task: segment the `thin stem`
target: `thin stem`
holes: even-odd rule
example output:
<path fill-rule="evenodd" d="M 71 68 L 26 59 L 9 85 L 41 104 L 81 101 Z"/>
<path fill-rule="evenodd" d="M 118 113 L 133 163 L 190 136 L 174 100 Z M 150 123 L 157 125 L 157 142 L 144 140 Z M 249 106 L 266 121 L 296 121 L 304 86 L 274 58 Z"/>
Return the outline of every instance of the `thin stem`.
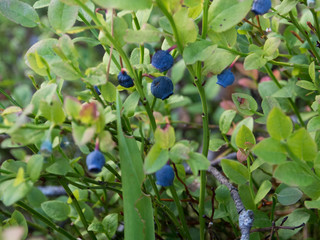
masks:
<path fill-rule="evenodd" d="M 310 8 L 310 10 L 312 13 L 315 23 L 316 32 L 318 39 L 319 40 L 320 40 L 320 36 L 319 21 L 317 16 L 317 12 L 313 9 L 315 8 Z"/>
<path fill-rule="evenodd" d="M 293 110 L 298 118 L 299 122 L 300 122 L 301 126 L 305 127 L 304 121 L 303 121 L 299 111 L 297 107 L 291 98 L 288 98 L 290 104 Z M 268 74 L 276 85 L 277 85 L 277 86 L 280 90 L 282 87 L 267 64 L 266 63 L 265 68 Z"/>
<path fill-rule="evenodd" d="M 80 206 L 76 198 L 70 189 L 65 181 L 65 179 L 61 178 L 59 180 L 60 183 L 63 187 L 67 193 L 70 198 L 72 199 L 72 203 L 74 206 L 79 216 L 81 221 L 89 235 L 91 239 L 96 240 L 95 234 L 91 231 L 88 230 L 89 225 L 88 224 Z"/>
<path fill-rule="evenodd" d="M 60 233 L 69 239 L 74 240 L 76 240 L 76 238 L 74 237 L 68 232 L 64 229 L 57 225 L 49 219 L 45 217 L 41 214 L 36 211 L 32 208 L 28 206 L 28 205 L 21 201 L 18 201 L 16 204 L 20 207 L 24 209 L 40 220 L 44 223 L 49 227 Z"/>
<path fill-rule="evenodd" d="M 255 197 L 254 194 L 253 185 L 253 181 L 251 172 L 250 167 L 251 166 L 250 159 L 250 157 L 253 163 L 254 160 L 251 153 L 250 153 L 248 158 L 247 156 L 247 166 L 249 177 L 249 187 L 251 196 L 254 202 Z"/>
<path fill-rule="evenodd" d="M 181 205 L 177 194 L 175 189 L 173 185 L 172 184 L 169 188 L 172 195 L 175 203 L 178 210 L 180 220 L 182 224 L 184 231 L 185 234 L 184 234 L 186 238 L 190 240 L 192 239 L 190 235 L 188 226 L 186 221 L 185 218 L 182 206 Z"/>
<path fill-rule="evenodd" d="M 149 104 L 145 97 L 142 86 L 138 80 L 138 76 L 136 72 L 133 68 L 128 57 L 117 40 L 111 36 L 111 35 L 103 24 L 100 24 L 99 20 L 93 12 L 80 0 L 75 0 L 82 9 L 87 12 L 95 23 L 96 25 L 102 25 L 102 26 L 104 33 L 108 39 L 118 52 L 125 64 L 132 77 L 133 77 L 136 88 L 140 96 L 141 101 L 145 107 L 147 113 L 153 130 L 154 132 L 156 128 L 156 124 L 155 119 L 152 112 Z"/>
<path fill-rule="evenodd" d="M 202 39 L 206 39 L 208 26 L 208 16 L 209 2 L 210 4 L 209 0 L 204 0 L 203 9 L 202 27 Z"/>
<path fill-rule="evenodd" d="M 110 165 L 106 163 L 104 166 L 116 177 L 119 181 L 121 181 L 121 177 L 115 169 L 110 166 Z"/>
<path fill-rule="evenodd" d="M 315 48 L 314 44 L 312 43 L 308 35 L 307 34 L 297 21 L 295 17 L 293 15 L 291 10 L 289 13 L 289 15 L 291 20 L 294 25 L 295 26 L 296 26 L 303 36 L 304 36 L 308 43 L 310 47 L 318 62 L 320 62 L 320 57 L 316 49 Z"/>
<path fill-rule="evenodd" d="M 24 108 L 9 95 L 2 89 L 0 87 L 0 93 L 1 93 L 8 98 L 11 103 L 21 108 Z"/>

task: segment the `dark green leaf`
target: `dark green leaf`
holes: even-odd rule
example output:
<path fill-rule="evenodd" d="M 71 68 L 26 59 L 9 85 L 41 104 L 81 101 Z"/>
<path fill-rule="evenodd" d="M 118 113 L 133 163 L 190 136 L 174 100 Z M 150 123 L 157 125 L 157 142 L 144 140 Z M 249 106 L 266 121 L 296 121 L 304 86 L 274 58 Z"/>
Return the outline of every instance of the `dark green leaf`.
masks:
<path fill-rule="evenodd" d="M 233 160 L 223 159 L 221 162 L 221 164 L 223 171 L 229 179 L 237 184 L 244 184 L 249 180 L 249 176 L 248 169 L 240 163 L 237 161 Z"/>

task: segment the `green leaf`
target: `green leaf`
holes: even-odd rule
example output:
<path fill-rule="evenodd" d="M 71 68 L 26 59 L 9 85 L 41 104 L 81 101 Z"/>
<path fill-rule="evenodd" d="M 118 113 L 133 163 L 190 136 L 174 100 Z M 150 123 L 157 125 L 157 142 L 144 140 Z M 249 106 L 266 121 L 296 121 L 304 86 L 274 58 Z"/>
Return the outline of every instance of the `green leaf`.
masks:
<path fill-rule="evenodd" d="M 165 125 L 167 126 L 163 129 L 162 130 L 159 126 L 156 130 L 155 133 L 155 142 L 163 149 L 168 149 L 172 147 L 174 145 L 175 141 L 175 132 L 173 127 L 169 125 Z"/>
<path fill-rule="evenodd" d="M 55 124 L 58 125 L 63 123 L 65 119 L 65 115 L 63 110 L 61 101 L 56 98 L 58 97 L 54 97 L 50 103 L 44 100 L 40 101 L 40 105 L 39 108 L 42 116 L 43 116 Z"/>
<path fill-rule="evenodd" d="M 105 83 L 107 84 L 102 85 L 101 92 L 103 98 L 108 102 L 115 102 L 116 100 L 116 87 L 110 82 Z"/>
<path fill-rule="evenodd" d="M 117 213 L 113 213 L 108 215 L 103 219 L 102 224 L 107 234 L 110 239 L 114 236 L 118 227 L 118 215 Z"/>
<path fill-rule="evenodd" d="M 265 180 L 260 186 L 258 191 L 255 197 L 254 203 L 257 204 L 266 196 L 272 187 L 272 185 L 270 181 L 269 180 Z"/>
<path fill-rule="evenodd" d="M 267 119 L 267 128 L 268 132 L 272 138 L 279 140 L 286 139 L 291 133 L 293 128 L 292 124 L 291 119 L 284 114 L 280 108 L 273 108 L 270 112 Z"/>
<path fill-rule="evenodd" d="M 46 168 L 46 170 L 49 174 L 50 173 L 57 175 L 65 175 L 69 172 L 72 172 L 73 170 L 70 165 L 68 160 L 66 159 L 57 159 L 53 164 Z"/>
<path fill-rule="evenodd" d="M 277 168 L 274 173 L 274 177 L 278 179 L 284 183 L 289 185 L 306 186 L 312 183 L 314 179 L 310 174 L 310 173 L 303 169 L 298 163 L 294 162 L 285 162 L 287 163 L 280 164 Z"/>
<path fill-rule="evenodd" d="M 21 25 L 25 27 L 36 27 L 40 21 L 37 12 L 28 4 L 24 2 L 16 0 L 1 0 L 0 3 L 0 13 L 10 20 Z"/>
<path fill-rule="evenodd" d="M 67 31 L 69 29 L 73 26 L 75 22 L 78 15 L 78 6 L 72 6 L 65 4 L 59 0 L 51 0 L 50 4 L 48 8 L 48 19 L 51 25 L 58 33 Z"/>
<path fill-rule="evenodd" d="M 238 24 L 242 19 L 246 17 L 247 13 L 250 11 L 253 0 L 245 0 L 241 1 L 235 0 L 227 0 L 229 1 L 221 0 L 215 0 L 211 5 L 209 9 L 209 17 L 208 21 L 210 26 L 214 31 L 219 32 L 223 32 Z"/>
<path fill-rule="evenodd" d="M 57 221 L 62 221 L 67 219 L 70 212 L 70 208 L 69 205 L 64 202 L 56 200 L 51 200 L 53 201 L 47 201 L 41 204 L 41 207 L 44 212 L 51 218 Z"/>
<path fill-rule="evenodd" d="M 252 53 L 246 57 L 244 61 L 244 67 L 247 71 L 248 70 L 258 69 L 264 66 L 267 62 L 267 60 L 263 58 L 263 56 L 257 53 Z"/>
<path fill-rule="evenodd" d="M 304 203 L 306 207 L 306 208 L 311 209 L 320 209 L 320 199 L 316 200 L 310 201 L 305 201 Z"/>
<path fill-rule="evenodd" d="M 135 48 L 131 53 L 130 57 L 130 61 L 132 65 L 136 65 L 140 64 L 140 48 Z M 144 56 L 143 63 L 146 64 L 150 64 L 150 53 L 148 48 L 144 48 Z"/>
<path fill-rule="evenodd" d="M 213 44 L 209 41 L 205 40 L 200 40 L 202 41 L 197 41 L 193 43 L 188 44 L 187 47 L 185 47 L 183 54 L 183 58 L 185 62 L 186 65 L 190 65 L 193 64 L 198 61 L 203 61 L 205 60 L 212 55 L 212 54 L 217 47 L 217 45 L 211 45 Z"/>
<path fill-rule="evenodd" d="M 38 179 L 40 175 L 41 169 L 42 171 L 43 161 L 43 156 L 39 154 L 35 154 L 37 155 L 33 155 L 28 161 L 27 166 L 27 172 L 29 175 L 30 179 L 34 182 L 36 182 Z"/>
<path fill-rule="evenodd" d="M 33 113 L 37 115 L 40 105 L 41 101 L 44 100 L 48 102 L 48 103 L 51 102 L 51 101 L 53 97 L 56 93 L 57 85 L 55 84 L 49 84 L 42 87 L 35 93 L 34 94 L 31 100 L 31 104 L 33 105 Z"/>
<path fill-rule="evenodd" d="M 247 149 L 251 149 L 256 143 L 255 138 L 253 134 L 249 128 L 247 126 L 243 125 L 242 125 L 236 136 L 236 143 L 238 147 L 238 148 Z"/>
<path fill-rule="evenodd" d="M 307 224 L 308 221 L 310 217 L 310 215 L 307 211 L 306 209 L 297 209 L 291 213 L 287 216 L 288 218 L 284 223 L 282 226 L 292 227 L 293 226 L 298 226 L 304 223 Z M 288 229 L 279 229 L 278 231 L 280 239 L 291 239 L 292 236 L 299 232 L 302 228 L 298 228 L 294 230 Z M 276 226 L 279 226 L 282 222 L 284 218 L 283 216 L 276 221 Z"/>
<path fill-rule="evenodd" d="M 298 188 L 291 187 L 287 187 L 282 190 L 277 194 L 277 198 L 280 204 L 287 206 L 290 205 L 294 204 L 299 201 L 303 194 Z"/>
<path fill-rule="evenodd" d="M 264 54 L 268 56 L 272 56 L 277 50 L 281 42 L 281 39 L 277 37 L 271 37 L 267 39 L 265 43 L 263 48 Z"/>
<path fill-rule="evenodd" d="M 317 90 L 317 87 L 312 82 L 304 80 L 299 80 L 301 81 L 297 81 L 296 84 L 298 86 L 304 89 L 311 90 Z"/>
<path fill-rule="evenodd" d="M 233 120 L 236 115 L 236 111 L 232 110 L 225 110 L 220 117 L 219 122 L 219 127 L 222 134 L 227 134 L 230 128 L 231 124 Z"/>
<path fill-rule="evenodd" d="M 223 140 L 218 138 L 216 138 L 213 136 L 211 136 L 209 144 L 209 150 L 212 151 L 218 151 L 222 146 L 226 144 L 227 143 Z"/>
<path fill-rule="evenodd" d="M 317 154 L 317 146 L 316 144 L 310 135 L 305 128 L 302 128 L 296 131 L 288 138 L 287 143 L 290 149 L 296 156 L 302 160 L 307 161 L 313 161 L 315 158 Z"/>
<path fill-rule="evenodd" d="M 140 97 L 139 93 L 136 91 L 131 94 L 130 94 L 126 100 L 123 105 L 123 113 L 129 117 L 132 117 L 134 115 L 136 107 L 137 107 Z"/>
<path fill-rule="evenodd" d="M 104 233 L 105 231 L 105 230 L 101 222 L 97 221 L 92 222 L 88 227 L 88 230 L 91 231 L 95 232 L 96 233 Z"/>
<path fill-rule="evenodd" d="M 198 32 L 197 26 L 193 20 L 193 19 L 188 17 L 188 9 L 183 7 L 178 11 L 174 14 L 173 18 L 175 22 L 178 32 L 180 40 L 182 44 L 182 45 L 186 45 L 188 43 L 195 42 L 197 38 Z"/>
<path fill-rule="evenodd" d="M 216 75 L 219 74 L 225 69 L 234 61 L 237 56 L 237 55 L 234 54 L 228 51 L 223 49 L 217 48 L 211 56 L 205 60 L 204 65 L 203 74 L 206 74 L 211 73 Z"/>
<path fill-rule="evenodd" d="M 225 185 L 221 185 L 217 187 L 215 191 L 215 199 L 220 203 L 225 203 L 229 201 L 231 197 L 229 189 Z"/>
<path fill-rule="evenodd" d="M 122 46 L 124 46 L 126 42 L 124 41 L 127 40 L 129 38 L 125 39 L 125 36 L 129 30 L 130 31 L 132 30 L 128 29 L 128 25 L 125 19 L 121 17 L 113 17 L 113 24 L 114 38 L 117 39 L 118 43 Z M 107 45 L 111 46 L 112 44 L 106 36 L 102 35 L 103 39 L 102 43 L 104 40 Z M 112 28 L 111 26 L 111 22 L 110 17 L 109 19 L 106 26 L 110 34 Z M 138 37 L 135 35 L 131 37 Z M 103 32 L 100 33 L 104 34 Z"/>
<path fill-rule="evenodd" d="M 211 40 L 212 40 L 213 44 L 218 44 L 219 46 L 232 47 L 236 44 L 237 40 L 237 30 L 234 28 L 230 28 L 229 30 L 222 32 L 218 33 L 214 31 L 215 30 L 210 28 L 208 31 L 208 35 Z"/>
<path fill-rule="evenodd" d="M 169 155 L 169 156 L 172 161 L 177 164 L 180 163 L 181 163 L 182 160 L 188 160 L 190 158 L 189 155 L 190 151 L 189 147 L 182 143 L 177 142 L 170 150 Z"/>
<path fill-rule="evenodd" d="M 72 122 L 72 132 L 73 138 L 78 146 L 82 146 L 91 141 L 94 135 L 96 130 L 94 126 L 88 127 L 76 124 L 75 122 Z"/>
<path fill-rule="evenodd" d="M 51 70 L 58 76 L 64 79 L 65 80 L 77 80 L 82 76 L 67 62 L 59 61 L 55 61 L 50 64 Z"/>
<path fill-rule="evenodd" d="M 286 160 L 286 151 L 284 147 L 282 146 L 280 141 L 273 138 L 266 138 L 257 144 L 252 150 L 258 157 L 264 161 L 269 163 L 276 164 L 284 163 Z"/>
<path fill-rule="evenodd" d="M 53 45 L 54 46 L 58 43 L 57 39 L 48 38 L 48 39 L 41 40 L 35 44 L 29 49 L 25 55 L 25 61 L 27 66 L 29 67 L 38 74 L 42 76 L 47 76 L 48 67 L 45 63 L 51 62 L 51 61 L 59 59 L 59 58 L 55 53 L 53 49 Z M 40 56 L 42 61 L 38 61 Z"/>
<path fill-rule="evenodd" d="M 79 119 L 79 115 L 81 110 L 81 103 L 75 98 L 70 97 L 66 97 L 64 101 L 64 108 L 67 115 L 73 119 Z"/>
<path fill-rule="evenodd" d="M 248 169 L 240 163 L 237 161 L 233 160 L 223 159 L 221 162 L 221 164 L 223 171 L 230 180 L 237 184 L 244 184 L 249 180 L 249 176 Z"/>
<path fill-rule="evenodd" d="M 311 118 L 307 125 L 307 128 L 309 132 L 314 132 L 320 129 L 320 116 L 315 116 L 317 117 L 313 117 L 312 120 Z"/>
<path fill-rule="evenodd" d="M 115 0 L 94 0 L 92 1 L 104 8 L 109 9 L 114 8 L 119 9 L 132 10 L 136 10 L 150 8 L 152 4 L 152 1 L 150 0 L 137 0 L 133 1 L 121 0 L 113 1 Z"/>
<path fill-rule="evenodd" d="M 34 208 L 38 208 L 40 207 L 42 202 L 47 201 L 47 199 L 45 195 L 36 187 L 32 187 L 32 188 L 29 193 L 28 193 L 26 197 L 28 202 L 29 202 L 30 206 Z"/>
<path fill-rule="evenodd" d="M 38 9 L 46 7 L 48 7 L 50 3 L 50 0 L 38 0 L 38 1 L 34 3 L 33 7 L 34 9 Z"/>
<path fill-rule="evenodd" d="M 161 149 L 160 145 L 158 144 L 154 144 L 148 154 L 145 160 L 144 165 L 144 169 L 146 174 L 150 174 L 155 172 L 162 168 L 167 162 L 169 159 L 169 153 L 167 149 Z"/>
<path fill-rule="evenodd" d="M 250 209 L 253 210 L 256 208 L 254 201 L 250 192 L 250 188 L 249 185 L 245 184 L 240 184 L 242 185 L 239 185 L 238 189 L 240 197 L 246 209 Z"/>
<path fill-rule="evenodd" d="M 201 170 L 206 170 L 209 168 L 210 164 L 209 160 L 202 154 L 194 152 L 190 152 L 189 155 L 190 158 L 189 158 L 187 162 L 191 169 L 194 175 L 198 175 L 198 171 Z"/>
<path fill-rule="evenodd" d="M 140 30 L 137 30 L 127 29 L 126 33 L 124 36 L 124 41 L 128 43 L 137 43 L 143 45 L 144 43 L 157 42 L 160 40 L 162 34 L 161 33 L 159 30 L 148 24 L 144 24 Z"/>
<path fill-rule="evenodd" d="M 253 128 L 254 121 L 252 117 L 247 117 L 249 118 L 245 118 L 239 122 L 233 131 L 231 138 L 231 144 L 237 149 L 236 141 L 236 137 L 238 133 L 238 132 L 242 126 L 242 125 L 246 125 L 252 132 Z"/>
<path fill-rule="evenodd" d="M 233 93 L 232 95 L 232 99 L 237 108 L 237 109 L 241 114 L 246 115 L 250 115 L 248 116 L 255 114 L 255 113 L 257 110 L 258 106 L 254 98 L 251 96 L 247 94 L 241 93 Z"/>
<path fill-rule="evenodd" d="M 266 119 L 266 117 L 273 108 L 276 108 L 274 107 L 280 108 L 280 104 L 279 103 L 274 97 L 268 96 L 266 97 L 264 97 L 262 102 L 261 105 L 262 108 L 265 116 Z M 265 121 L 266 123 L 266 120 Z"/>
<path fill-rule="evenodd" d="M 282 1 L 280 5 L 275 6 L 275 8 L 278 12 L 280 15 L 284 15 L 291 11 L 298 3 L 300 1 L 296 0 L 286 0 Z"/>
<path fill-rule="evenodd" d="M 141 192 L 141 187 L 145 178 L 143 171 L 142 159 L 140 154 L 132 154 L 135 153 L 139 153 L 140 151 L 134 138 L 125 136 L 122 130 L 121 116 L 120 113 L 122 107 L 119 93 L 117 92 L 116 104 L 117 110 L 117 126 L 120 160 L 121 168 L 123 200 L 125 233 L 124 234 L 124 239 L 154 239 L 155 234 L 154 231 L 153 211 L 151 199 Z"/>
<path fill-rule="evenodd" d="M 315 62 L 313 61 L 309 66 L 308 70 L 310 77 L 311 78 L 314 83 L 315 81 L 315 76 L 316 78 L 315 73 Z M 315 88 L 314 90 L 316 90 Z"/>
<path fill-rule="evenodd" d="M 26 196 L 31 189 L 32 188 L 32 184 L 29 183 L 31 182 L 24 182 L 18 185 L 14 185 L 15 179 L 12 180 L 9 180 L 4 183 L 1 184 L 0 193 L 1 198 L 3 203 L 5 206 L 9 206 L 13 204 Z"/>

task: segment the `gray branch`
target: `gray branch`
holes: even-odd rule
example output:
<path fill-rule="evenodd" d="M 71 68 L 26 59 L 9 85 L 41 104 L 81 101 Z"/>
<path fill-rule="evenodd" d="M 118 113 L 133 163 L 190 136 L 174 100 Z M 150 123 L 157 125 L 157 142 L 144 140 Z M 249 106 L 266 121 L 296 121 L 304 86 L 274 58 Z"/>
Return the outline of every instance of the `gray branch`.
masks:
<path fill-rule="evenodd" d="M 230 192 L 231 196 L 233 199 L 237 210 L 239 214 L 239 227 L 241 231 L 241 240 L 249 240 L 250 231 L 253 223 L 254 217 L 253 211 L 249 210 L 246 210 L 242 202 L 238 193 L 237 188 L 234 187 L 216 168 L 211 166 L 210 168 L 209 166 L 208 172 L 212 174 L 220 183 L 226 185 Z"/>

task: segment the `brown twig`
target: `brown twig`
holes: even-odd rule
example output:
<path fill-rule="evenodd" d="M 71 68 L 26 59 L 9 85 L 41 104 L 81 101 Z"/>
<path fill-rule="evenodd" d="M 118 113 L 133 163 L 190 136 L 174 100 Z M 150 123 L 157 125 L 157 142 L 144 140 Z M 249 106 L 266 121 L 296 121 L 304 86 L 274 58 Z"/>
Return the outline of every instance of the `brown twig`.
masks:
<path fill-rule="evenodd" d="M 302 225 L 292 227 L 288 226 L 274 226 L 262 228 L 253 229 L 249 232 L 251 233 L 256 232 L 267 232 L 273 229 L 271 228 L 274 228 L 274 230 L 284 229 L 289 230 L 293 230 L 304 227 L 305 225 L 305 223 L 300 224 Z"/>
<path fill-rule="evenodd" d="M 172 161 L 172 164 L 175 172 L 175 174 L 177 178 L 184 186 L 187 196 L 193 201 L 190 202 L 196 203 L 198 204 L 199 202 L 195 199 L 193 197 L 190 193 L 188 188 L 187 186 L 179 176 L 178 173 L 176 166 Z"/>

